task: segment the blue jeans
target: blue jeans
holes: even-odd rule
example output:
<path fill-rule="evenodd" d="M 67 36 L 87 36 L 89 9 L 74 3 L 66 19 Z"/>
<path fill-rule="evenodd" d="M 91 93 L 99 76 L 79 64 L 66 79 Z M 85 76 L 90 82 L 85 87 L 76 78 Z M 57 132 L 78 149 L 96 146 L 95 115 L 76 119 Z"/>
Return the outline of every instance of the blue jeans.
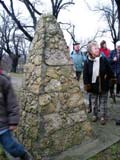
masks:
<path fill-rule="evenodd" d="M 25 150 L 23 146 L 16 141 L 11 132 L 11 130 L 10 132 L 9 130 L 4 133 L 5 134 L 0 135 L 0 142 L 3 147 L 8 153 L 14 157 L 21 157 L 25 154 Z"/>

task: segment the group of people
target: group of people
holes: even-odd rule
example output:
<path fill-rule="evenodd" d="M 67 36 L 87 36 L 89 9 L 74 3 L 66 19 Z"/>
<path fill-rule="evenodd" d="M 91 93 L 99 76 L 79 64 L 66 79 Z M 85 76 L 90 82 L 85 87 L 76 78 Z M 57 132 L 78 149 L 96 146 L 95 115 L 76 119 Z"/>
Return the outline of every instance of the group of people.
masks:
<path fill-rule="evenodd" d="M 76 70 L 76 78 L 79 82 L 82 71 L 83 73 L 83 78 L 84 90 L 88 93 L 89 97 L 89 104 L 87 110 L 88 113 L 92 112 L 92 121 L 95 122 L 99 119 L 100 119 L 100 123 L 105 126 L 107 119 L 107 110 L 108 94 L 110 89 L 110 96 L 117 95 L 115 96 L 120 96 L 120 41 L 117 42 L 115 50 L 110 51 L 107 47 L 106 43 L 107 42 L 103 40 L 100 44 L 100 48 L 97 42 L 93 41 L 88 43 L 87 48 L 87 52 L 83 54 L 80 50 L 80 44 L 78 43 L 74 43 L 73 46 L 73 50 L 70 54 L 70 58 Z M 115 88 L 114 87 L 116 83 L 116 93 L 114 93 Z"/>
<path fill-rule="evenodd" d="M 92 42 L 88 43 L 87 49 L 87 53 L 85 54 L 80 51 L 80 44 L 78 43 L 74 43 L 73 46 L 73 50 L 70 55 L 70 57 L 74 65 L 75 70 L 76 74 L 76 78 L 79 82 L 82 72 L 83 73 L 83 77 L 84 87 L 85 91 L 89 94 L 89 105 L 88 112 L 92 112 L 92 121 L 95 122 L 100 118 L 100 122 L 104 125 L 106 123 L 107 111 L 108 91 L 110 90 L 111 91 L 111 95 L 114 94 L 114 86 L 115 82 L 117 84 L 116 91 L 116 95 L 119 96 L 120 92 L 120 42 L 119 40 L 116 44 L 116 49 L 112 51 L 111 52 L 108 48 L 107 50 L 106 42 L 102 41 L 100 44 L 100 49 L 96 42 Z M 18 160 L 31 160 L 33 159 L 26 149 L 20 144 L 16 141 L 12 134 L 12 131 L 17 127 L 19 120 L 19 109 L 15 94 L 10 80 L 8 76 L 6 76 L 3 72 L 3 70 L 0 70 L 0 142 L 5 150 Z M 99 105 L 98 103 L 99 100 Z"/>

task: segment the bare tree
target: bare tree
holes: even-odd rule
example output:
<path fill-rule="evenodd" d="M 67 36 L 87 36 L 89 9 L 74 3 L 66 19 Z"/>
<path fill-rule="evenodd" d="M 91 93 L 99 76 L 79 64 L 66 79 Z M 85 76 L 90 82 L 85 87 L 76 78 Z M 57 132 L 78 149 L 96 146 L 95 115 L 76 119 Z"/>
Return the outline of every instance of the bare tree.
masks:
<path fill-rule="evenodd" d="M 78 38 L 76 38 L 75 29 L 75 25 L 74 24 L 68 23 L 59 22 L 59 24 L 60 24 L 62 29 L 66 31 L 70 36 L 74 44 L 75 43 L 76 43 Z M 79 39 L 80 47 L 80 49 L 82 49 L 86 47 L 88 43 L 88 42 L 93 41 L 94 41 L 98 38 L 103 36 L 103 35 L 106 31 L 105 30 L 99 31 L 101 30 L 97 30 L 95 34 L 93 36 L 86 39 L 81 39 L 81 37 L 79 37 L 80 41 Z"/>
<path fill-rule="evenodd" d="M 37 16 L 38 14 L 40 16 L 43 14 L 37 10 L 35 6 L 36 3 L 37 5 L 37 3 L 35 0 L 32 4 L 29 0 L 18 0 L 21 2 L 25 5 L 28 11 L 31 16 L 33 23 L 33 27 L 35 31 L 36 27 L 37 21 Z M 37 15 L 36 15 L 36 14 L 37 14 Z"/>
<path fill-rule="evenodd" d="M 4 45 L 4 41 L 2 37 L 3 37 L 4 32 L 2 32 L 1 31 L 5 30 L 3 29 L 5 28 L 0 27 L 0 63 L 1 62 L 4 52 L 4 48 L 3 50 L 5 43 Z"/>
<path fill-rule="evenodd" d="M 91 9 L 90 5 L 85 1 L 85 2 L 90 10 L 96 12 L 101 13 L 102 17 L 104 17 L 104 21 L 105 21 L 108 27 L 108 29 L 102 29 L 107 31 L 105 32 L 108 32 L 109 31 L 111 35 L 112 41 L 114 45 L 115 48 L 115 46 L 117 41 L 118 41 L 120 34 L 120 29 L 118 21 L 118 10 L 115 3 L 115 0 L 110 0 L 111 3 L 110 3 L 106 5 L 102 4 L 101 6 L 101 4 L 97 5 L 94 9 Z"/>
<path fill-rule="evenodd" d="M 24 45 L 27 45 L 25 44 L 29 42 L 25 42 L 25 39 L 23 34 L 18 33 L 17 29 L 15 28 L 11 36 L 12 44 L 11 48 L 10 48 L 12 52 L 12 54 L 9 54 L 9 55 L 12 60 L 12 71 L 15 72 L 16 72 L 16 71 L 18 64 L 19 58 L 22 56 L 20 55 L 24 55 L 24 56 L 26 60 L 26 49 L 28 49 L 27 46 Z M 25 46 L 26 47 L 24 48 L 23 46 Z"/>
<path fill-rule="evenodd" d="M 118 29 L 119 27 L 118 37 L 120 41 L 120 0 L 115 0 L 117 6 L 118 16 L 118 20 L 119 24 Z"/>
<path fill-rule="evenodd" d="M 118 23 L 118 17 L 117 19 L 118 14 L 117 9 L 115 3 L 115 1 L 113 0 L 111 0 L 111 7 L 109 6 L 104 6 L 100 8 L 101 7 L 97 7 L 99 8 L 97 9 L 103 13 L 103 17 L 104 16 L 109 28 L 109 32 L 110 31 L 114 46 L 115 46 L 117 41 L 118 41 L 119 37 L 120 29 Z"/>
<path fill-rule="evenodd" d="M 74 34 L 75 29 L 75 25 L 70 23 L 59 22 L 60 25 L 63 30 L 67 31 L 67 32 L 70 36 L 74 44 L 75 41 L 76 43 L 75 32 Z"/>
<path fill-rule="evenodd" d="M 13 0 L 9 0 L 10 6 L 10 8 L 8 5 L 6 1 L 2 0 L 0 0 L 0 4 L 10 17 L 14 20 L 17 25 L 17 26 L 29 41 L 32 41 L 33 37 L 29 31 L 28 29 L 31 28 L 32 32 L 34 33 L 36 27 L 37 21 L 37 20 L 42 14 L 39 10 L 38 8 L 40 8 L 38 4 L 37 6 L 37 0 L 32 1 L 32 2 L 29 0 L 15 0 L 21 2 L 26 7 L 26 11 L 24 12 L 28 12 L 30 15 L 31 20 L 32 24 L 33 25 L 26 25 L 24 21 L 20 19 L 16 16 L 14 4 Z M 63 9 L 64 9 L 68 7 L 69 5 L 74 4 L 73 0 L 51 0 L 52 9 L 52 13 L 56 18 L 56 20 L 62 8 Z"/>
<path fill-rule="evenodd" d="M 18 32 L 18 29 L 14 21 L 12 20 L 11 19 L 8 15 L 6 16 L 4 12 L 3 15 L 0 16 L 1 18 L 2 23 L 1 24 L 0 29 L 0 33 L 2 36 L 0 40 L 1 41 L 0 44 L 2 44 L 1 46 L 2 54 L 5 53 L 5 54 L 7 53 L 10 57 L 12 61 L 12 71 L 16 72 L 16 68 L 18 64 L 18 61 L 20 57 L 20 55 L 24 53 L 25 55 L 25 48 L 22 47 L 25 42 L 26 44 L 25 39 L 25 38 L 23 34 L 24 33 Z"/>
<path fill-rule="evenodd" d="M 52 13 L 56 18 L 57 19 L 60 11 L 62 10 L 60 9 L 65 9 L 66 8 L 70 5 L 76 4 L 73 2 L 75 0 L 67 0 L 69 1 L 61 0 L 51 0 L 52 8 Z"/>
<path fill-rule="evenodd" d="M 36 2 L 32 3 L 28 0 L 17 0 L 19 1 L 25 5 L 26 7 L 26 11 L 28 11 L 32 20 L 33 24 L 29 26 L 24 24 L 26 22 L 22 22 L 22 20 L 21 20 L 17 17 L 15 12 L 13 0 L 10 0 L 10 7 L 8 6 L 6 1 L 0 0 L 0 4 L 7 13 L 14 21 L 17 25 L 17 26 L 30 42 L 31 40 L 32 42 L 33 36 L 32 37 L 30 32 L 29 34 L 29 31 L 26 29 L 30 28 L 34 31 L 36 27 L 37 21 L 37 15 L 39 15 L 40 17 L 41 13 L 35 8 L 35 3 Z"/>

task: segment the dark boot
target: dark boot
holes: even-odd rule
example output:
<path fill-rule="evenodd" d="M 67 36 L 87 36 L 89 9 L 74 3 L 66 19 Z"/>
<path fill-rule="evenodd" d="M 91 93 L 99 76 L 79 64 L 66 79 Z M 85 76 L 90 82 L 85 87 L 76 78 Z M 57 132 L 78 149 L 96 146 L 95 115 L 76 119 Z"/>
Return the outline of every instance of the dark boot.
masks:
<path fill-rule="evenodd" d="M 33 160 L 33 159 L 29 152 L 25 152 L 24 156 L 21 157 L 21 160 Z"/>

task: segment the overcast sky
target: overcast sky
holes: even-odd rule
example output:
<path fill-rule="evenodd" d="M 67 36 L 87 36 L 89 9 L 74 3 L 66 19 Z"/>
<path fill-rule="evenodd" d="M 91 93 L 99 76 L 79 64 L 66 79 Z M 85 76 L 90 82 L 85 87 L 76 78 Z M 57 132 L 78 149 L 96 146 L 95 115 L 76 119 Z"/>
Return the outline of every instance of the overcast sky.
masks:
<path fill-rule="evenodd" d="M 58 20 L 58 21 L 65 22 L 70 22 L 75 25 L 75 34 L 77 38 L 75 39 L 78 41 L 87 39 L 94 36 L 97 31 L 100 30 L 105 29 L 103 28 L 107 27 L 105 22 L 104 21 L 104 20 L 99 13 L 97 13 L 90 11 L 84 0 L 74 0 L 75 4 L 76 5 L 72 5 L 66 10 L 62 10 L 59 15 Z M 102 4 L 107 4 L 111 1 L 109 0 L 86 0 L 92 9 L 94 6 Z M 110 35 L 107 35 L 107 36 L 99 38 L 98 41 L 99 44 L 102 39 L 106 40 L 108 45 L 108 48 L 112 49 L 113 47 L 111 40 Z M 50 7 L 50 0 L 45 0 L 43 1 L 44 3 L 45 9 L 43 9 L 45 13 L 47 12 L 51 12 Z M 68 45 L 71 45 L 72 43 L 71 39 L 68 33 L 64 31 L 65 38 L 67 42 Z"/>
<path fill-rule="evenodd" d="M 75 34 L 77 38 L 76 39 L 77 41 L 84 40 L 88 38 L 93 37 L 97 31 L 98 30 L 100 30 L 106 27 L 106 25 L 101 16 L 100 15 L 100 14 L 90 11 L 87 6 L 84 0 L 74 0 L 75 4 L 76 5 L 72 5 L 66 10 L 62 10 L 59 15 L 58 20 L 58 21 L 65 22 L 70 22 L 70 23 L 75 25 Z M 45 13 L 50 13 L 51 11 L 51 0 L 41 0 L 41 1 L 43 4 L 39 10 Z M 99 3 L 107 4 L 110 0 L 86 0 L 90 5 L 93 9 L 95 5 L 99 5 Z M 25 18 L 26 15 L 27 17 L 27 13 L 23 11 L 25 11 L 25 9 L 21 3 L 15 0 L 13 0 L 17 2 L 14 4 L 16 8 L 17 11 L 19 7 L 20 12 L 24 13 L 21 15 Z M 112 42 L 111 44 L 111 39 L 107 37 L 103 37 L 97 40 L 99 42 L 103 39 L 107 40 L 108 48 L 112 49 L 113 47 Z M 67 42 L 68 45 L 71 45 L 72 43 L 71 39 L 68 33 L 66 32 L 64 32 L 65 38 Z M 5 0 L 8 2 L 9 4 L 9 0 Z"/>

